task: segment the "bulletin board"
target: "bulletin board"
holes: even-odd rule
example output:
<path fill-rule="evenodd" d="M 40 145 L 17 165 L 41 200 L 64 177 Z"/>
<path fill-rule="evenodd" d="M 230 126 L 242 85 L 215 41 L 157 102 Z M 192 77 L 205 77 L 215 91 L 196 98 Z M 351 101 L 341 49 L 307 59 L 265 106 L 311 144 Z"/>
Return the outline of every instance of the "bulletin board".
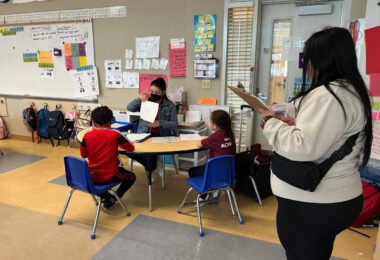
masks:
<path fill-rule="evenodd" d="M 84 22 L 80 22 L 66 21 L 68 22 L 35 24 L 0 27 L 0 76 L 1 80 L 0 89 L 0 95 L 24 96 L 67 99 L 96 100 L 98 96 L 75 98 L 75 96 L 71 74 L 67 66 L 69 61 L 65 54 L 65 44 L 71 44 L 78 47 L 78 57 L 74 57 L 76 50 L 73 46 L 71 61 L 71 66 L 77 67 L 84 65 L 95 65 L 92 23 L 90 21 Z"/>

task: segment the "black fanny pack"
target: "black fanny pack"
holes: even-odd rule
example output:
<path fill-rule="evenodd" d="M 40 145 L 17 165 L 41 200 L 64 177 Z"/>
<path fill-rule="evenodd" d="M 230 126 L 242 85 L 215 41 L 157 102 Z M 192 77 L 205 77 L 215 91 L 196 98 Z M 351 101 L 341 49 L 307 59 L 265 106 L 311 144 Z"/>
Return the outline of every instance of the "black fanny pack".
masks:
<path fill-rule="evenodd" d="M 319 164 L 316 164 L 312 162 L 308 162 L 294 161 L 288 159 L 274 152 L 272 156 L 271 167 L 273 174 L 277 176 L 281 180 L 291 185 L 304 190 L 310 191 L 314 191 L 317 187 L 320 182 L 326 174 L 329 171 L 333 164 L 342 159 L 346 156 L 351 153 L 354 145 L 359 134 L 358 132 L 357 134 L 350 136 L 340 149 L 334 152 L 330 157 Z"/>

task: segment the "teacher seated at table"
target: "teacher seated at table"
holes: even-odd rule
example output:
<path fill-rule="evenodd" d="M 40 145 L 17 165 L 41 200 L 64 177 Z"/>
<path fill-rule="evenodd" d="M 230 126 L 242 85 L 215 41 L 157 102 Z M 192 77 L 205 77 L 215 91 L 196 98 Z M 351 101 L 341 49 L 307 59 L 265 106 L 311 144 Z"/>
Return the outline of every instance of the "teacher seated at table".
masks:
<path fill-rule="evenodd" d="M 139 133 L 150 133 L 154 136 L 176 136 L 176 131 L 178 123 L 177 118 L 177 111 L 175 105 L 167 98 L 166 91 L 166 84 L 164 78 L 158 78 L 151 82 L 150 93 L 150 97 L 145 93 L 141 93 L 139 97 L 135 99 L 130 103 L 128 104 L 127 109 L 132 112 L 139 112 L 141 108 L 141 103 L 147 101 L 155 102 L 159 104 L 159 109 L 156 118 L 155 122 L 150 123 L 140 118 L 140 119 L 137 131 Z"/>
<path fill-rule="evenodd" d="M 150 97 L 145 93 L 141 93 L 140 96 L 127 105 L 127 109 L 132 112 L 139 112 L 141 108 L 141 103 L 147 101 L 158 103 L 159 107 L 155 122 L 150 123 L 140 118 L 137 133 L 150 133 L 154 136 L 176 136 L 177 132 L 176 132 L 178 123 L 176 106 L 167 98 L 166 91 L 166 84 L 164 78 L 157 78 L 151 82 L 150 93 Z M 158 161 L 160 175 L 162 176 L 163 172 L 163 168 L 160 160 L 157 160 L 157 156 L 129 155 L 130 158 L 137 161 L 144 166 L 146 170 L 151 172 L 156 169 Z M 154 180 L 155 175 L 153 175 Z"/>

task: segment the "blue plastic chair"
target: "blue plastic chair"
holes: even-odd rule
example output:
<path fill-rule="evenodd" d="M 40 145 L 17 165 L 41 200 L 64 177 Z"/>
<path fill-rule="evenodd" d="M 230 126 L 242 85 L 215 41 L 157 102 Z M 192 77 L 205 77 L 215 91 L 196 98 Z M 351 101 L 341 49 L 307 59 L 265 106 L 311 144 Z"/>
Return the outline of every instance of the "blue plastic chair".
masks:
<path fill-rule="evenodd" d="M 89 169 L 88 165 L 86 160 L 77 157 L 71 156 L 65 156 L 64 159 L 66 173 L 66 177 L 67 185 L 72 188 L 68 196 L 62 212 L 58 222 L 60 226 L 69 203 L 72 195 L 75 190 L 79 190 L 91 194 L 97 206 L 97 210 L 92 232 L 91 237 L 93 239 L 95 239 L 95 233 L 97 225 L 100 210 L 101 206 L 101 200 L 100 195 L 105 192 L 109 191 L 115 196 L 117 200 L 126 212 L 126 216 L 130 216 L 130 213 L 115 191 L 112 190 L 112 188 L 121 183 L 117 182 L 103 185 L 94 185 Z M 95 198 L 97 195 L 98 199 Z"/>
<path fill-rule="evenodd" d="M 235 195 L 231 187 L 233 187 L 234 183 L 234 157 L 231 155 L 224 155 L 222 156 L 216 157 L 208 160 L 206 166 L 204 176 L 200 176 L 189 178 L 186 180 L 191 187 L 190 187 L 185 196 L 179 208 L 178 213 L 180 214 L 182 209 L 184 206 L 193 205 L 193 203 L 185 204 L 187 198 L 191 191 L 194 189 L 198 194 L 196 201 L 198 217 L 199 227 L 199 233 L 201 237 L 204 236 L 201 219 L 200 204 L 199 199 L 202 194 L 210 194 L 214 192 L 222 190 L 226 190 L 230 204 L 232 213 L 234 216 L 235 214 L 234 208 L 231 199 L 231 194 L 238 215 L 240 224 L 243 224 L 244 222 L 241 217 L 239 209 L 237 204 Z"/>

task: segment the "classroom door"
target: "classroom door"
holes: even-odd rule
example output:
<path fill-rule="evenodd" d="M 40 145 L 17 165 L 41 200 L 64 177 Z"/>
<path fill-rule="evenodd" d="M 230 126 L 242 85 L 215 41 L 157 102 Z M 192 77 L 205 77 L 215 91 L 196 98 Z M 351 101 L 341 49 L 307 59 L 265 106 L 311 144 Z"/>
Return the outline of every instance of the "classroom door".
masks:
<path fill-rule="evenodd" d="M 298 14 L 298 7 L 295 3 L 281 4 L 265 4 L 262 6 L 261 21 L 261 30 L 257 52 L 259 53 L 259 59 L 256 67 L 258 68 L 257 79 L 257 92 L 266 100 L 268 104 L 277 103 L 281 103 L 289 101 L 299 90 L 297 82 L 302 75 L 302 55 L 304 43 L 311 34 L 328 26 L 340 26 L 342 17 L 343 1 L 330 1 L 329 4 L 333 4 L 333 9 L 332 14 L 300 16 Z M 272 149 L 262 134 L 258 117 L 255 122 L 254 141 L 263 144 L 263 149 Z"/>

